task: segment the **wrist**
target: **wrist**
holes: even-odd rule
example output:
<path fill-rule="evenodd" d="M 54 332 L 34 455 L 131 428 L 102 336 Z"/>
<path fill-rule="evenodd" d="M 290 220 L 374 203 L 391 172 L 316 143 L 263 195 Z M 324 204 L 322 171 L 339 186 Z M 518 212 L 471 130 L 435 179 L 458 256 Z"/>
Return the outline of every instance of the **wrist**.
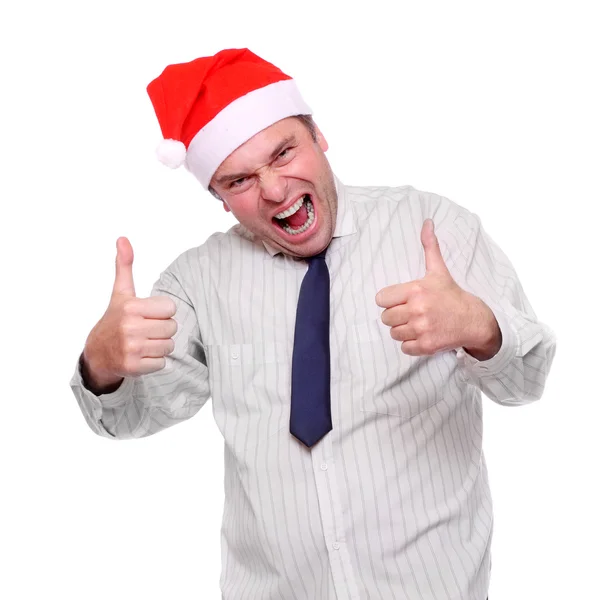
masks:
<path fill-rule="evenodd" d="M 85 387 L 96 395 L 110 393 L 117 390 L 124 378 L 120 377 L 114 375 L 102 372 L 92 367 L 84 349 L 81 355 L 79 361 L 82 379 Z"/>
<path fill-rule="evenodd" d="M 466 338 L 462 346 L 466 352 L 475 358 L 480 361 L 488 360 L 495 356 L 501 347 L 502 343 L 502 334 L 498 323 L 493 312 L 485 302 L 476 296 L 471 295 L 470 306 Z"/>

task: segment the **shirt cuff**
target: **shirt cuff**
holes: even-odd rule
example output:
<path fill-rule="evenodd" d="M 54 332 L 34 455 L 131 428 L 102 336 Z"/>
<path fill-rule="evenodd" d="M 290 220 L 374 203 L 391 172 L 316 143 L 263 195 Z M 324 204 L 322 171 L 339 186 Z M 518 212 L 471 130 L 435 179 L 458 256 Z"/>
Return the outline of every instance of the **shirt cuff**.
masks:
<path fill-rule="evenodd" d="M 501 372 L 515 357 L 519 346 L 519 336 L 517 330 L 512 324 L 507 315 L 500 309 L 492 309 L 499 326 L 502 336 L 501 346 L 497 353 L 489 359 L 484 361 L 480 361 L 466 352 L 463 347 L 456 349 L 458 366 L 468 378 L 473 379 L 494 376 Z"/>
<path fill-rule="evenodd" d="M 74 384 L 78 385 L 83 389 L 85 394 L 100 401 L 100 404 L 104 407 L 109 408 L 123 405 L 132 394 L 133 390 L 134 378 L 130 377 L 125 377 L 118 389 L 111 393 L 96 395 L 85 386 L 81 370 L 82 368 L 83 353 L 78 357 L 77 366 L 72 381 Z"/>

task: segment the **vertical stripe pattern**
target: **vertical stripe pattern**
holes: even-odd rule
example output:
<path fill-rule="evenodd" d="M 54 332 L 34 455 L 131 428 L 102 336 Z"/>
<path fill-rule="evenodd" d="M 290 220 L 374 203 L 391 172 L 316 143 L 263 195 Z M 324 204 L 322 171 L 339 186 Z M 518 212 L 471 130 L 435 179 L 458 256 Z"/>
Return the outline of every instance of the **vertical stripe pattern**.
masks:
<path fill-rule="evenodd" d="M 161 273 L 150 295 L 168 295 L 177 303 L 175 345 L 163 370 L 136 378 L 126 378 L 117 391 L 97 397 L 84 387 L 78 363 L 70 384 L 87 423 L 97 434 L 116 439 L 149 436 L 193 416 L 211 397 L 215 422 L 224 439 L 225 473 L 225 502 L 221 540 L 222 569 L 220 583 L 224 600 L 485 600 L 489 583 L 493 513 L 482 441 L 482 394 L 503 405 L 520 405 L 540 399 L 555 352 L 555 334 L 536 318 L 509 259 L 483 230 L 479 217 L 450 200 L 409 187 L 345 187 L 337 178 L 338 208 L 336 228 L 326 258 L 331 284 L 331 402 L 333 430 L 309 451 L 289 433 L 292 350 L 297 301 L 307 262 L 279 253 L 239 224 L 224 233 L 215 233 L 202 245 L 184 252 Z M 406 356 L 381 320 L 374 296 L 381 288 L 422 278 L 426 270 L 420 233 L 425 218 L 433 219 L 443 258 L 458 285 L 483 299 L 492 308 L 502 332 L 502 349 L 488 361 L 478 361 L 461 348 L 429 356 Z"/>

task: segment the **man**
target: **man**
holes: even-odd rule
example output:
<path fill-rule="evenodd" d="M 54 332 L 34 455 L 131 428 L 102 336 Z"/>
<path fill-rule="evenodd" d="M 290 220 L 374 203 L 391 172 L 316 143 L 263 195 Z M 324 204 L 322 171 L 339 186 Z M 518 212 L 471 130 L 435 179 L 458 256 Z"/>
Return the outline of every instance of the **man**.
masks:
<path fill-rule="evenodd" d="M 508 258 L 484 231 L 477 216 L 448 199 L 410 188 L 344 186 L 334 175 L 325 156 L 328 144 L 290 77 L 247 50 L 224 50 L 216 55 L 169 67 L 147 87 L 165 138 L 158 156 L 173 168 L 184 164 L 239 222 L 226 233 L 214 233 L 202 245 L 182 253 L 158 278 L 149 298 L 136 298 L 132 274 L 133 250 L 125 237 L 117 241 L 116 277 L 109 308 L 88 337 L 70 384 L 89 425 L 99 435 L 116 439 L 145 437 L 191 417 L 212 397 L 214 418 L 225 440 L 225 508 L 222 531 L 223 567 L 220 583 L 224 599 L 320 599 L 485 600 L 488 591 L 493 517 L 482 442 L 482 393 L 499 404 L 518 405 L 540 399 L 555 352 L 555 335 L 537 319 Z"/>

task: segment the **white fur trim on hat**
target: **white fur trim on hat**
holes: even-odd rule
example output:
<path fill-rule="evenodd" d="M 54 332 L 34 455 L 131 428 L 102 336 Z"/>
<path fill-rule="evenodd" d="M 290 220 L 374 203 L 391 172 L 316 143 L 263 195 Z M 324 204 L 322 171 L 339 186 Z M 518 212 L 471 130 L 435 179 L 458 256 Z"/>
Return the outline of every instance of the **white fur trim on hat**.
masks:
<path fill-rule="evenodd" d="M 185 166 L 198 179 L 206 190 L 214 173 L 222 162 L 236 149 L 257 133 L 284 118 L 302 114 L 312 114 L 312 110 L 303 100 L 293 79 L 288 79 L 271 84 L 253 91 L 235 100 L 226 107 L 195 135 L 188 147 Z"/>
<path fill-rule="evenodd" d="M 160 162 L 169 167 L 175 169 L 181 166 L 184 162 L 186 158 L 186 150 L 185 146 L 181 141 L 170 139 L 164 139 L 159 144 L 156 150 L 157 156 Z"/>

